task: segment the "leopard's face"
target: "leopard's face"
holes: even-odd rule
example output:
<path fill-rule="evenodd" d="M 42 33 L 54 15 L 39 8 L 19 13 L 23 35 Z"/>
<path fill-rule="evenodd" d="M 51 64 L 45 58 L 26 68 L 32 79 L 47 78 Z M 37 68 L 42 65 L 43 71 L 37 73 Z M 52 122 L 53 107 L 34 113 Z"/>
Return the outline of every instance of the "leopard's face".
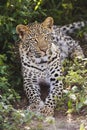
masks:
<path fill-rule="evenodd" d="M 35 54 L 39 56 L 43 56 L 45 55 L 47 50 L 50 45 L 51 41 L 51 35 L 52 31 L 53 19 L 50 17 L 48 17 L 44 22 L 40 23 L 35 22 L 35 23 L 27 25 L 28 26 L 23 25 L 19 25 L 16 27 L 17 33 L 18 33 L 21 40 L 19 49 L 22 47 L 23 50 L 27 50 L 27 48 L 29 53 L 30 51 L 31 55 L 34 54 Z"/>

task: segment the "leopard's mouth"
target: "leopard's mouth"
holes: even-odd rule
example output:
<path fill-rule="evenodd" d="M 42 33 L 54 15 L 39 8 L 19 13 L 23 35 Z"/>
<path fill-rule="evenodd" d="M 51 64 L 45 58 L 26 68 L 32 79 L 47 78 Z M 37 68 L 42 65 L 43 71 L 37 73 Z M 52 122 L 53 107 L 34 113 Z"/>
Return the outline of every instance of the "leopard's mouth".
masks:
<path fill-rule="evenodd" d="M 41 54 L 41 56 L 45 56 L 48 49 L 48 45 L 44 45 L 44 44 L 40 46 L 39 47 Z"/>

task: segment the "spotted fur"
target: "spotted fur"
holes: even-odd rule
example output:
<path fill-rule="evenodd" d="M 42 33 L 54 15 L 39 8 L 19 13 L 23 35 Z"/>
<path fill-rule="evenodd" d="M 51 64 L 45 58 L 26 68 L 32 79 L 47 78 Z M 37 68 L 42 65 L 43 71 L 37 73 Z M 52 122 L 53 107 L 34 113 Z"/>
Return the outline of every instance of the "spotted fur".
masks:
<path fill-rule="evenodd" d="M 29 100 L 30 105 L 29 108 L 29 109 L 33 111 L 37 111 L 47 116 L 49 115 L 53 115 L 54 114 L 54 110 L 56 106 L 58 99 L 60 99 L 62 96 L 63 85 L 62 82 L 61 77 L 59 81 L 59 79 L 62 75 L 61 65 L 63 60 L 67 57 L 69 56 L 74 57 L 84 57 L 82 50 L 77 41 L 73 40 L 70 36 L 66 35 L 66 34 L 65 30 L 69 30 L 67 29 L 69 28 L 65 29 L 65 27 L 57 28 L 57 27 L 53 25 L 53 18 L 51 17 L 47 17 L 44 22 L 40 23 L 37 23 L 37 22 L 27 25 L 19 25 L 16 27 L 17 33 L 18 33 L 20 38 L 19 49 L 21 60 L 22 66 L 22 70 L 24 82 L 24 89 Z M 49 93 L 44 102 L 43 100 L 42 102 L 40 88 L 42 84 L 47 85 L 51 86 L 50 87 Z"/>

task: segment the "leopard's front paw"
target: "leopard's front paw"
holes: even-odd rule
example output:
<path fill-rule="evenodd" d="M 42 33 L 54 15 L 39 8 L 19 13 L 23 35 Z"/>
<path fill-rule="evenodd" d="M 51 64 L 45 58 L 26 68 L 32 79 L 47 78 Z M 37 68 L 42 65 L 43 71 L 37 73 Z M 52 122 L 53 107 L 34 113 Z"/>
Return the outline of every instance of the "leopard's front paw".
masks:
<path fill-rule="evenodd" d="M 37 105 L 34 103 L 33 103 L 29 105 L 27 109 L 30 111 L 35 112 L 37 108 Z"/>
<path fill-rule="evenodd" d="M 30 111 L 34 112 L 38 112 L 39 108 L 42 108 L 44 105 L 43 101 L 41 101 L 37 103 L 33 103 L 29 105 L 27 109 Z"/>
<path fill-rule="evenodd" d="M 53 116 L 54 114 L 54 108 L 52 108 L 48 106 L 44 106 L 43 108 L 40 108 L 40 112 L 42 115 L 47 117 L 48 116 Z"/>

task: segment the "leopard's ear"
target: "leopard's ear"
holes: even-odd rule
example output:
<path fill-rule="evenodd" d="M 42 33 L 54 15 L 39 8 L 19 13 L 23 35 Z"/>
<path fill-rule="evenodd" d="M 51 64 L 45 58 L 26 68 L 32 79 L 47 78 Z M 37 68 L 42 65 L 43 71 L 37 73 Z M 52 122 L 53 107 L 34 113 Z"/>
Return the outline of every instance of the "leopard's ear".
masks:
<path fill-rule="evenodd" d="M 53 25 L 54 21 L 52 17 L 47 17 L 42 24 L 43 26 L 48 28 L 51 29 Z"/>
<path fill-rule="evenodd" d="M 24 35 L 28 32 L 28 27 L 24 25 L 21 24 L 17 25 L 16 30 L 16 31 L 19 35 L 20 39 L 23 39 Z"/>

